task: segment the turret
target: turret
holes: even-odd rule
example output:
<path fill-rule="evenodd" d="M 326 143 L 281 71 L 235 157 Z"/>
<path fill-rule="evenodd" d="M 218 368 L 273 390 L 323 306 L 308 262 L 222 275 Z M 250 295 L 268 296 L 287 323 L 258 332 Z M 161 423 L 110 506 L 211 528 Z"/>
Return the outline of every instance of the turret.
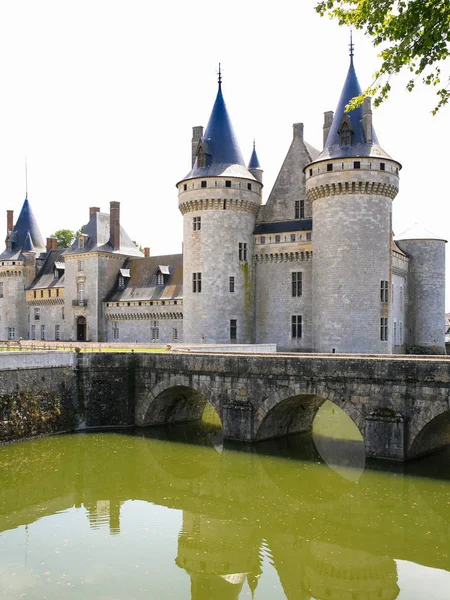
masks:
<path fill-rule="evenodd" d="M 219 83 L 217 95 L 207 127 L 203 136 L 197 140 L 195 159 L 192 169 L 177 185 L 180 210 L 184 218 L 183 251 L 183 292 L 184 316 L 183 333 L 185 342 L 230 342 L 249 343 L 253 341 L 253 299 L 254 277 L 252 260 L 253 252 L 253 234 L 256 216 L 261 203 L 261 191 L 262 185 L 246 167 L 235 135 L 222 93 L 221 77 L 219 72 Z"/>
<path fill-rule="evenodd" d="M 415 226 L 396 237 L 396 242 L 400 249 L 408 255 L 409 259 L 406 345 L 408 353 L 419 354 L 445 354 L 445 248 L 446 240 L 422 228 Z"/>
<path fill-rule="evenodd" d="M 390 157 L 380 146 L 372 122 L 370 99 L 366 99 L 363 105 L 346 113 L 346 106 L 361 90 L 354 67 L 352 50 L 347 76 L 335 113 L 325 113 L 324 133 L 325 143 L 323 150 L 315 160 L 305 167 L 307 194 L 312 206 L 313 228 L 313 342 L 315 350 L 323 352 L 391 353 L 390 308 L 389 298 L 391 286 L 391 220 L 392 202 L 398 191 L 398 173 L 401 165 Z"/>
<path fill-rule="evenodd" d="M 248 169 L 251 174 L 261 183 L 263 182 L 263 171 L 260 165 L 255 146 L 255 140 L 253 143 L 253 149 L 250 160 L 248 165 Z"/>

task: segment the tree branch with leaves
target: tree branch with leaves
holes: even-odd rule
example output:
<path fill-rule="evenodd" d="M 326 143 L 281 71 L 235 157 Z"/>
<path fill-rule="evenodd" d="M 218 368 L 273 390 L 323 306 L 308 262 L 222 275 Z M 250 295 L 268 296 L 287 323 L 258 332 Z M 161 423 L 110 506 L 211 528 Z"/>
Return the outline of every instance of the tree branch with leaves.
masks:
<path fill-rule="evenodd" d="M 450 0 L 322 0 L 316 6 L 316 11 L 322 16 L 326 15 L 337 20 L 339 24 L 354 27 L 372 38 L 373 46 L 382 48 L 380 52 L 381 66 L 375 73 L 371 85 L 349 104 L 348 109 L 351 110 L 362 103 L 364 96 L 373 96 L 375 107 L 387 99 L 391 88 L 391 76 L 405 70 L 412 74 L 406 86 L 408 91 L 412 91 L 420 78 L 425 85 L 436 87 L 437 103 L 431 112 L 435 114 L 450 100 L 450 78 L 448 74 L 443 75 L 443 67 L 450 54 Z"/>

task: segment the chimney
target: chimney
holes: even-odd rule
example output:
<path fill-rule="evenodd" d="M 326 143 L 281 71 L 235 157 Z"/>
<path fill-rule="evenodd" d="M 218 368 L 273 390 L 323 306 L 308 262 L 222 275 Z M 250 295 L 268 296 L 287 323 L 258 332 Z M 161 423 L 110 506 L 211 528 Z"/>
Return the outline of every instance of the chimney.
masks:
<path fill-rule="evenodd" d="M 333 111 L 325 111 L 324 114 L 323 135 L 323 146 L 325 147 L 329 132 L 332 124 L 334 113 Z"/>
<path fill-rule="evenodd" d="M 194 165 L 196 158 L 197 151 L 199 142 L 203 136 L 203 126 L 194 126 L 193 128 L 192 145 L 192 166 Z"/>
<path fill-rule="evenodd" d="M 14 211 L 12 210 L 7 210 L 7 232 L 12 231 L 13 231 L 13 219 Z"/>
<path fill-rule="evenodd" d="M 95 213 L 99 213 L 100 212 L 100 208 L 98 207 L 90 207 L 89 210 L 89 219 L 90 221 L 92 217 Z"/>
<path fill-rule="evenodd" d="M 114 250 L 120 250 L 120 202 L 110 201 L 110 242 Z"/>
<path fill-rule="evenodd" d="M 303 123 L 294 123 L 293 126 L 293 137 L 295 138 L 297 135 L 302 141 L 303 139 L 303 133 L 304 127 Z"/>
<path fill-rule="evenodd" d="M 371 97 L 365 97 L 363 105 L 363 115 L 362 119 L 363 123 L 364 135 L 367 143 L 371 144 L 373 142 L 372 133 L 372 118 L 371 101 Z"/>
<path fill-rule="evenodd" d="M 145 247 L 144 250 L 144 255 L 146 258 L 150 257 L 150 249 L 149 247 Z"/>
<path fill-rule="evenodd" d="M 51 238 L 52 242 L 52 244 L 51 248 L 54 249 L 58 249 L 58 242 L 57 238 Z"/>
<path fill-rule="evenodd" d="M 47 252 L 51 250 L 53 247 L 53 238 L 46 238 L 46 250 Z"/>

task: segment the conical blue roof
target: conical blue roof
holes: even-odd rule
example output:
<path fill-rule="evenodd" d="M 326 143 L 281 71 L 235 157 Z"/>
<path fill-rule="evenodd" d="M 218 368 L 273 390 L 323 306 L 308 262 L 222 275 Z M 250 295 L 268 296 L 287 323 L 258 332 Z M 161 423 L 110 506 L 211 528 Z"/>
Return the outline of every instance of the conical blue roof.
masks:
<path fill-rule="evenodd" d="M 363 122 L 363 106 L 361 105 L 355 109 L 346 113 L 345 108 L 354 97 L 360 95 L 362 91 L 355 70 L 352 55 L 347 75 L 324 148 L 316 160 L 317 161 L 323 160 L 329 158 L 352 157 L 381 157 L 390 158 L 388 154 L 380 147 L 374 128 L 372 126 L 372 141 L 368 143 L 364 135 Z M 350 122 L 349 124 L 352 132 L 351 139 L 351 145 L 341 147 L 339 131 L 344 116 L 347 116 Z"/>
<path fill-rule="evenodd" d="M 35 251 L 31 236 L 29 231 L 28 230 L 27 234 L 22 250 L 22 252 L 35 252 Z"/>
<path fill-rule="evenodd" d="M 248 165 L 248 169 L 261 169 L 261 168 L 255 147 L 255 143 L 253 143 L 253 149 L 250 160 Z"/>
<path fill-rule="evenodd" d="M 184 179 L 208 176 L 233 176 L 244 177 L 250 179 L 255 179 L 248 171 L 245 165 L 226 105 L 222 92 L 222 88 L 220 80 L 216 98 L 205 133 L 199 143 L 203 149 L 205 156 L 204 166 L 199 166 L 197 158 L 192 169 Z"/>
<path fill-rule="evenodd" d="M 26 197 L 13 231 L 9 233 L 11 240 L 11 249 L 5 249 L 0 258 L 6 259 L 14 257 L 19 258 L 22 251 L 30 247 L 38 254 L 47 251 L 35 217 L 30 205 L 28 198 Z M 29 236 L 30 241 L 27 240 Z"/>

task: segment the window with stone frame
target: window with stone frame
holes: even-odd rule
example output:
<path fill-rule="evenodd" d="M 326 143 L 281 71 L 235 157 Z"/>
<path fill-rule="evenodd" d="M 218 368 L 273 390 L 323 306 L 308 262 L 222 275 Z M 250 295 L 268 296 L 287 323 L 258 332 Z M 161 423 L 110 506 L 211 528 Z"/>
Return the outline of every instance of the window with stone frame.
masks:
<path fill-rule="evenodd" d="M 351 144 L 352 132 L 349 124 L 346 120 L 342 122 L 342 123 L 339 130 L 340 141 L 340 145 L 343 146 L 350 146 Z"/>
<path fill-rule="evenodd" d="M 384 280 L 382 280 L 380 284 L 380 299 L 381 303 L 387 303 L 388 301 L 389 294 L 388 293 L 388 281 Z"/>
<path fill-rule="evenodd" d="M 46 327 L 45 325 L 41 325 L 41 340 L 46 340 Z"/>
<path fill-rule="evenodd" d="M 205 167 L 206 163 L 206 155 L 202 144 L 199 144 L 198 150 L 197 153 L 197 167 L 200 168 Z"/>
<path fill-rule="evenodd" d="M 77 285 L 77 300 L 79 305 L 83 305 L 85 301 L 85 286 L 84 282 L 79 282 Z"/>
<path fill-rule="evenodd" d="M 237 340 L 237 319 L 230 319 L 230 340 Z"/>
<path fill-rule="evenodd" d="M 31 328 L 31 338 L 32 340 L 36 340 L 36 325 L 32 325 Z"/>
<path fill-rule="evenodd" d="M 291 318 L 291 335 L 292 339 L 301 339 L 302 337 L 302 315 L 292 315 Z"/>
<path fill-rule="evenodd" d="M 0 284 L 0 298 L 3 298 L 4 296 L 4 284 L 2 281 Z"/>
<path fill-rule="evenodd" d="M 201 217 L 199 216 L 195 216 L 197 217 L 193 217 L 193 230 L 196 231 L 200 231 L 201 229 Z"/>
<path fill-rule="evenodd" d="M 152 321 L 151 328 L 151 341 L 155 342 L 159 340 L 159 325 L 158 321 Z"/>
<path fill-rule="evenodd" d="M 14 340 L 15 338 L 15 327 L 8 327 L 8 340 Z"/>
<path fill-rule="evenodd" d="M 202 285 L 201 274 L 200 272 L 195 272 L 197 273 L 193 273 L 193 277 L 192 281 L 193 285 L 192 291 L 193 289 L 193 293 L 200 293 Z"/>
<path fill-rule="evenodd" d="M 178 329 L 177 327 L 173 327 L 173 341 L 178 341 Z"/>
<path fill-rule="evenodd" d="M 34 310 L 34 320 L 40 320 L 41 311 L 40 307 L 35 307 Z"/>
<path fill-rule="evenodd" d="M 239 261 L 244 262 L 248 261 L 247 260 L 247 243 L 239 243 Z"/>
<path fill-rule="evenodd" d="M 293 272 L 291 273 L 292 283 L 292 296 L 295 297 L 301 297 L 302 295 L 302 272 Z"/>
<path fill-rule="evenodd" d="M 114 341 L 118 341 L 119 339 L 119 326 L 117 322 L 113 322 L 112 326 L 113 340 Z"/>
<path fill-rule="evenodd" d="M 85 266 L 84 260 L 78 260 L 78 271 L 83 273 Z"/>
<path fill-rule="evenodd" d="M 157 285 L 164 285 L 164 274 L 160 271 L 158 271 L 157 274 Z"/>
<path fill-rule="evenodd" d="M 55 341 L 59 341 L 60 339 L 60 326 L 59 324 L 55 324 Z"/>
<path fill-rule="evenodd" d="M 388 319 L 385 317 L 381 317 L 380 322 L 380 340 L 383 341 L 388 341 Z"/>
<path fill-rule="evenodd" d="M 235 278 L 234 276 L 230 276 L 229 279 L 229 291 L 233 293 L 234 291 L 235 293 Z"/>

